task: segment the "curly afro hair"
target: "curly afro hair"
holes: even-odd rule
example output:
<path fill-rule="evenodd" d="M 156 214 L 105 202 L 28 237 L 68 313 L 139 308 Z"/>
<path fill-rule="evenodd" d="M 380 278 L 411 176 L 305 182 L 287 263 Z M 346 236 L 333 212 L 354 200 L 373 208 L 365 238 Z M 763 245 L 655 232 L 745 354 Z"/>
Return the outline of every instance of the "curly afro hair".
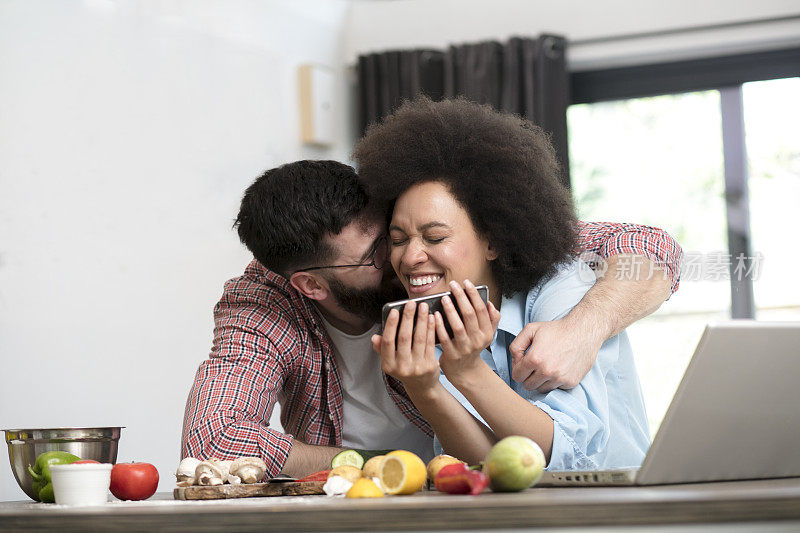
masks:
<path fill-rule="evenodd" d="M 555 273 L 558 264 L 570 259 L 575 250 L 577 221 L 570 194 L 559 181 L 560 167 L 549 139 L 542 129 L 515 115 L 501 113 L 461 98 L 434 102 L 425 96 L 406 102 L 381 123 L 372 125 L 355 147 L 353 155 L 362 182 L 370 199 L 390 213 L 397 198 L 414 185 L 431 181 L 443 182 L 468 214 L 477 232 L 484 237 L 499 255 L 490 267 L 504 297 L 529 290 L 542 280 Z"/>

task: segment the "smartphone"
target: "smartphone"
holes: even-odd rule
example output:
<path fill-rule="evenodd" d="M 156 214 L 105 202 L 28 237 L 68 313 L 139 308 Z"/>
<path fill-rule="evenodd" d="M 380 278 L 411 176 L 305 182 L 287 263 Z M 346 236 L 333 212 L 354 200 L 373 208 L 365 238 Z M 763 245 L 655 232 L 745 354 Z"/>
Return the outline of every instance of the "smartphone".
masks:
<path fill-rule="evenodd" d="M 444 326 L 450 338 L 452 338 L 453 333 L 446 315 L 443 308 L 441 300 L 445 296 L 450 296 L 453 303 L 459 316 L 462 316 L 457 303 L 449 291 L 443 293 L 392 302 L 385 304 L 382 309 L 382 329 L 385 328 L 386 321 L 391 310 L 396 309 L 399 311 L 402 322 L 403 311 L 406 304 L 410 302 L 415 302 L 418 308 L 421 303 L 427 303 L 430 315 L 439 310 L 444 322 Z M 480 297 L 485 304 L 488 303 L 489 293 L 487 285 L 479 285 L 476 288 Z M 437 332 L 436 345 L 440 344 Z M 416 313 L 414 319 L 416 322 Z"/>

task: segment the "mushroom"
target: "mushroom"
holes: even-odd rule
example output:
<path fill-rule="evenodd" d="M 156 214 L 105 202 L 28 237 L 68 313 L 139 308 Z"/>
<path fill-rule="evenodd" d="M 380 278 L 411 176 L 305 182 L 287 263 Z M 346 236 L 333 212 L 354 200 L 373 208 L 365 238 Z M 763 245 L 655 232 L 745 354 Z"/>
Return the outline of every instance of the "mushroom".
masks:
<path fill-rule="evenodd" d="M 195 472 L 195 477 L 197 484 L 205 486 L 210 485 L 220 485 L 224 483 L 228 474 L 227 467 L 219 460 L 214 458 L 198 463 Z"/>
<path fill-rule="evenodd" d="M 234 475 L 230 472 L 231 466 L 234 461 L 230 460 L 220 461 L 221 468 L 224 474 L 223 481 L 232 484 L 240 484 L 242 481 L 238 476 Z"/>
<path fill-rule="evenodd" d="M 191 457 L 186 457 L 181 461 L 177 470 L 175 473 L 177 484 L 179 486 L 191 486 L 195 484 L 195 472 L 197 467 L 201 462 L 199 459 Z"/>
<path fill-rule="evenodd" d="M 241 479 L 243 483 L 250 484 L 259 482 L 264 476 L 266 472 L 266 465 L 264 461 L 257 457 L 242 457 L 235 460 L 230 467 L 230 474 L 237 476 Z"/>

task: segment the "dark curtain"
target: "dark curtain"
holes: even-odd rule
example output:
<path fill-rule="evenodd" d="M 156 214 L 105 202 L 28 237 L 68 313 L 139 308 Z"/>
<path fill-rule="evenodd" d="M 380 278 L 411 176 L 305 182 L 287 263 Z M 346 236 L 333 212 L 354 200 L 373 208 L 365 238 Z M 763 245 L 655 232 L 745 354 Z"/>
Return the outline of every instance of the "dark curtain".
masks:
<path fill-rule="evenodd" d="M 539 38 L 512 38 L 507 43 L 489 42 L 452 46 L 445 52 L 430 50 L 391 52 L 359 56 L 358 79 L 361 110 L 361 130 L 390 113 L 405 99 L 423 93 L 435 100 L 445 97 L 464 96 L 476 102 L 491 105 L 499 110 L 518 114 L 538 125 L 551 134 L 551 140 L 564 170 L 562 177 L 563 183 L 569 188 L 569 164 L 567 140 L 566 110 L 569 100 L 569 81 L 565 61 L 566 40 L 562 37 L 542 34 Z"/>
<path fill-rule="evenodd" d="M 444 53 L 436 50 L 413 50 L 411 51 L 397 51 L 359 56 L 358 67 L 358 87 L 360 107 L 360 132 L 364 132 L 369 124 L 379 121 L 398 107 L 403 99 L 410 99 L 419 94 L 425 94 L 436 100 L 443 98 Z"/>

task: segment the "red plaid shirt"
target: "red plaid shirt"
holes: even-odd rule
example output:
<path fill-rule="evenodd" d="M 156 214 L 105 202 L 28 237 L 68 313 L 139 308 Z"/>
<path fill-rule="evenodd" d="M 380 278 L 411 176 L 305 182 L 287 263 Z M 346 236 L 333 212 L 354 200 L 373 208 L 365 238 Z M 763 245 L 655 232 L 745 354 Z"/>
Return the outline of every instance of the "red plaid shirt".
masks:
<path fill-rule="evenodd" d="M 280 473 L 295 439 L 314 445 L 341 446 L 343 426 L 343 404 L 341 386 L 331 341 L 312 302 L 299 294 L 285 278 L 266 269 L 254 259 L 241 276 L 225 283 L 223 295 L 214 310 L 215 321 L 214 340 L 209 358 L 201 363 L 187 401 L 182 438 L 182 457 L 231 459 L 241 456 L 260 456 L 267 462 L 269 477 Z M 681 248 L 669 235 L 659 229 L 629 224 L 580 223 L 580 249 L 606 257 L 621 253 L 643 255 L 665 268 L 672 281 L 673 292 L 677 289 L 681 254 Z M 431 436 L 433 431 L 409 399 L 401 383 L 384 374 L 387 391 L 401 411 L 411 422 Z M 286 432 L 270 428 L 269 421 L 276 401 L 282 405 L 281 422 Z"/>
<path fill-rule="evenodd" d="M 671 295 L 679 288 L 680 268 L 683 255 L 681 247 L 669 234 L 658 228 L 648 226 L 626 223 L 588 222 L 579 222 L 579 229 L 578 244 L 581 257 L 585 259 L 598 256 L 603 259 L 619 254 L 633 254 L 646 257 L 656 265 L 664 270 L 671 283 Z M 642 271 L 641 275 L 646 276 L 650 273 Z M 589 262 L 593 268 L 598 266 Z"/>

